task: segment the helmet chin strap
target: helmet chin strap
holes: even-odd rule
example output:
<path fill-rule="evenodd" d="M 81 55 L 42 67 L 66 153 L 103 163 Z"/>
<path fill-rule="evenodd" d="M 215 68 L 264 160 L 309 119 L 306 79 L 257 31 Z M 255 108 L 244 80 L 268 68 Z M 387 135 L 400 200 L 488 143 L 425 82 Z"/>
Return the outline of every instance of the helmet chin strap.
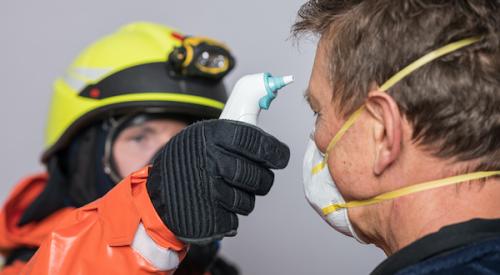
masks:
<path fill-rule="evenodd" d="M 105 122 L 106 127 L 108 128 L 108 132 L 105 141 L 104 149 L 103 162 L 104 171 L 111 179 L 115 183 L 119 182 L 122 178 L 119 174 L 115 163 L 112 150 L 114 141 L 123 127 L 119 126 L 123 124 L 131 118 L 128 116 L 121 119 L 116 120 L 116 119 L 112 117 Z"/>

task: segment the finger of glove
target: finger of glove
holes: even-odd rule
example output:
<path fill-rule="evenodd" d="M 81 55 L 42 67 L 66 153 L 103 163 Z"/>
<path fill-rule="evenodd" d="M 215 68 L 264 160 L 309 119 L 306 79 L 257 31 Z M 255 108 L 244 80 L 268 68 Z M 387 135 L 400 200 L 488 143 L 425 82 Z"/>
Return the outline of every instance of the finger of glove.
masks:
<path fill-rule="evenodd" d="M 216 210 L 216 215 L 215 219 L 216 223 L 216 227 L 215 232 L 217 232 L 223 237 L 235 236 L 237 233 L 237 229 L 239 225 L 239 221 L 237 216 L 234 212 L 230 211 L 227 210 L 221 207 L 217 207 Z"/>
<path fill-rule="evenodd" d="M 255 205 L 255 196 L 251 194 L 241 190 L 233 187 L 222 181 L 220 181 L 215 183 L 214 187 L 215 191 L 214 193 L 215 199 L 223 208 L 229 211 L 242 215 L 246 215 L 250 214 L 253 210 Z"/>
<path fill-rule="evenodd" d="M 287 166 L 290 156 L 290 151 L 287 145 L 281 142 L 276 138 L 257 127 L 243 122 L 227 120 L 214 120 L 209 122 L 205 126 L 205 133 L 207 138 L 219 146 L 229 151 L 250 159 L 269 168 L 276 169 L 282 169 Z"/>
<path fill-rule="evenodd" d="M 229 155 L 226 153 L 219 150 L 213 150 L 208 152 L 212 160 L 209 164 L 209 166 L 213 167 L 213 176 L 220 176 L 229 184 L 233 186 L 257 195 L 266 195 L 272 187 L 274 179 L 274 174 L 270 169 L 260 166 L 249 160 L 233 155 Z"/>

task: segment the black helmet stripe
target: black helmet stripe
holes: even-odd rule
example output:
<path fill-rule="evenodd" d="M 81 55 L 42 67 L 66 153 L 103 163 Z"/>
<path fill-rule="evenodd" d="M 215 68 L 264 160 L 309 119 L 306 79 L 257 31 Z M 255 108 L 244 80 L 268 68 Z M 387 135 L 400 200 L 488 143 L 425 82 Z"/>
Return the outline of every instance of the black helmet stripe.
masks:
<path fill-rule="evenodd" d="M 224 103 L 227 99 L 227 93 L 222 81 L 206 78 L 183 76 L 178 76 L 172 73 L 168 63 L 162 62 L 139 65 L 125 69 L 107 77 L 95 84 L 90 85 L 83 89 L 79 96 L 85 97 L 99 99 L 122 95 L 142 93 L 172 93 L 198 96 L 215 100 Z"/>

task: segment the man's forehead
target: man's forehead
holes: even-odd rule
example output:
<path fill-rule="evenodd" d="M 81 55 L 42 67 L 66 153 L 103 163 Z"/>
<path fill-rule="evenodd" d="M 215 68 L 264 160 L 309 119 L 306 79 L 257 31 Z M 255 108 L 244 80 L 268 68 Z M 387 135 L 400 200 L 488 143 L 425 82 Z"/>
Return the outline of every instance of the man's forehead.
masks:
<path fill-rule="evenodd" d="M 325 45 L 326 43 L 321 40 L 318 44 L 310 81 L 309 86 L 305 92 L 305 98 L 311 105 L 315 106 L 319 106 L 320 100 L 326 100 L 325 96 L 331 96 L 331 86 L 328 67 L 329 61 L 329 57 L 327 53 L 327 48 Z"/>
<path fill-rule="evenodd" d="M 322 66 L 320 67 L 327 67 L 328 60 L 329 54 L 329 45 L 330 41 L 324 37 L 321 37 L 318 42 L 316 49 L 316 51 L 315 64 L 316 66 L 316 63 L 320 63 Z"/>

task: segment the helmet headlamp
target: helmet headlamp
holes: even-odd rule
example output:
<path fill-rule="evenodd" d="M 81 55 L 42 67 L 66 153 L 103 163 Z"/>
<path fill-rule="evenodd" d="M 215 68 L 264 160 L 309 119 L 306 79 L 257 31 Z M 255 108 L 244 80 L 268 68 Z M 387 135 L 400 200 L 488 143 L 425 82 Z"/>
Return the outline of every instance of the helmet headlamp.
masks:
<path fill-rule="evenodd" d="M 188 37 L 184 38 L 181 46 L 175 48 L 169 55 L 169 62 L 172 68 L 177 74 L 185 76 L 195 76 L 215 79 L 219 79 L 225 76 L 235 66 L 235 60 L 225 45 L 217 41 L 208 38 L 200 37 Z"/>

